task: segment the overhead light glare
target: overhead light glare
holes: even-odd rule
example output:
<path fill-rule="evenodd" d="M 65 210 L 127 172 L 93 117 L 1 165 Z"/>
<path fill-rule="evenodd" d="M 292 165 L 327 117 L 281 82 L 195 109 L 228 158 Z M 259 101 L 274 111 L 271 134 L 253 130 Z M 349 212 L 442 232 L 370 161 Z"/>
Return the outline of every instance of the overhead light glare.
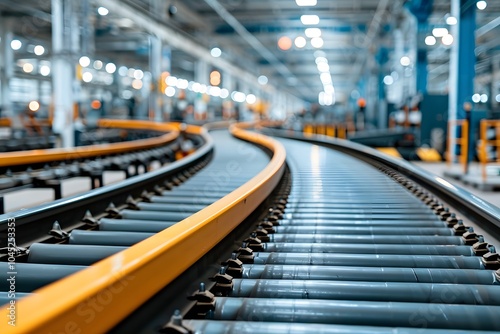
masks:
<path fill-rule="evenodd" d="M 296 37 L 294 43 L 297 48 L 301 48 L 305 47 L 306 43 L 307 43 L 305 38 L 301 36 L 297 36 L 299 37 Z"/>
<path fill-rule="evenodd" d="M 425 38 L 425 44 L 429 46 L 432 46 L 436 44 L 436 42 L 437 42 L 435 37 L 431 35 L 430 35 Z"/>
<path fill-rule="evenodd" d="M 210 52 L 212 56 L 212 57 L 217 58 L 221 56 L 222 54 L 222 52 L 220 48 L 216 47 L 215 47 L 213 48 L 212 48 Z"/>
<path fill-rule="evenodd" d="M 261 85 L 266 85 L 268 82 L 268 78 L 266 76 L 262 75 L 258 77 L 258 83 Z"/>
<path fill-rule="evenodd" d="M 104 16 L 108 15 L 109 14 L 109 10 L 107 8 L 103 7 L 99 7 L 98 10 L 97 9 L 99 15 Z"/>
<path fill-rule="evenodd" d="M 300 19 L 303 25 L 318 25 L 320 20 L 318 15 L 302 15 Z"/>
<path fill-rule="evenodd" d="M 435 36 L 433 37 L 442 37 L 448 34 L 448 29 L 446 28 L 435 28 L 432 30 L 432 34 Z"/>
<path fill-rule="evenodd" d="M 299 6 L 316 6 L 317 4 L 317 0 L 296 0 L 296 4 Z"/>
<path fill-rule="evenodd" d="M 487 2 L 485 1 L 478 1 L 476 4 L 477 8 L 480 10 L 484 10 L 487 6 Z"/>
<path fill-rule="evenodd" d="M 12 40 L 10 45 L 13 50 L 19 50 L 22 46 L 22 42 L 19 40 L 16 39 Z"/>
<path fill-rule="evenodd" d="M 306 29 L 305 30 L 305 35 L 309 38 L 313 38 L 322 36 L 321 35 L 321 30 L 318 28 L 308 28 Z"/>
<path fill-rule="evenodd" d="M 454 40 L 453 36 L 450 34 L 448 34 L 442 37 L 442 43 L 447 46 L 452 45 Z"/>
<path fill-rule="evenodd" d="M 409 57 L 407 56 L 403 56 L 402 58 L 401 56 L 400 63 L 401 65 L 406 67 L 410 65 L 411 63 L 411 61 Z"/>
<path fill-rule="evenodd" d="M 457 18 L 456 18 L 453 16 L 448 16 L 446 19 L 446 24 L 451 25 L 456 25 L 458 23 Z"/>
<path fill-rule="evenodd" d="M 324 44 L 324 42 L 322 38 L 320 37 L 316 37 L 311 39 L 311 45 L 316 48 L 321 48 Z"/>
<path fill-rule="evenodd" d="M 43 55 L 45 51 L 44 47 L 40 45 L 37 45 L 34 47 L 34 51 L 35 55 L 39 56 Z"/>

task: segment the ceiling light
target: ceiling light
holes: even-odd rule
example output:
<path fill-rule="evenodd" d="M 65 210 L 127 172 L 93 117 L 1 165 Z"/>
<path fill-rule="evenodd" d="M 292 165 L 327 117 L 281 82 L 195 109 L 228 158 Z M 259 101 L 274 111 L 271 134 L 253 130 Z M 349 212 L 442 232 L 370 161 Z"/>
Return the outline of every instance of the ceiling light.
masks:
<path fill-rule="evenodd" d="M 320 56 L 316 57 L 315 61 L 317 65 L 321 63 L 328 63 L 327 59 L 323 56 Z"/>
<path fill-rule="evenodd" d="M 448 16 L 446 19 L 446 24 L 451 25 L 456 25 L 458 21 L 456 20 L 458 19 L 453 16 Z"/>
<path fill-rule="evenodd" d="M 210 52 L 212 56 L 212 57 L 217 58 L 221 56 L 222 52 L 220 48 L 216 47 L 212 48 Z"/>
<path fill-rule="evenodd" d="M 132 87 L 137 90 L 140 90 L 143 86 L 143 82 L 141 80 L 135 79 L 132 82 Z"/>
<path fill-rule="evenodd" d="M 481 94 L 480 98 L 480 102 L 482 103 L 486 103 L 488 100 L 488 95 L 486 94 Z"/>
<path fill-rule="evenodd" d="M 220 93 L 220 97 L 224 99 L 228 97 L 229 95 L 229 91 L 227 89 L 223 88 L 224 89 L 221 89 Z"/>
<path fill-rule="evenodd" d="M 305 35 L 309 38 L 320 37 L 321 35 L 321 30 L 318 28 L 309 28 L 305 29 Z"/>
<path fill-rule="evenodd" d="M 487 2 L 485 1 L 478 1 L 476 4 L 477 8 L 480 10 L 484 10 L 487 6 Z"/>
<path fill-rule="evenodd" d="M 303 25 L 314 25 L 319 24 L 320 19 L 319 19 L 318 15 L 302 15 L 300 19 Z"/>
<path fill-rule="evenodd" d="M 385 85 L 392 85 L 394 81 L 393 77 L 389 75 L 388 75 L 384 77 L 383 81 Z"/>
<path fill-rule="evenodd" d="M 106 72 L 110 74 L 114 73 L 116 70 L 116 65 L 113 63 L 108 63 L 105 67 Z"/>
<path fill-rule="evenodd" d="M 40 45 L 37 45 L 34 47 L 34 51 L 35 55 L 39 56 L 43 55 L 45 51 L 44 47 Z"/>
<path fill-rule="evenodd" d="M 19 40 L 16 39 L 12 40 L 10 45 L 13 50 L 19 50 L 22 46 L 22 42 Z"/>
<path fill-rule="evenodd" d="M 320 37 L 316 37 L 311 39 L 311 45 L 316 48 L 321 48 L 323 46 L 324 42 L 322 38 Z"/>
<path fill-rule="evenodd" d="M 442 37 L 448 34 L 448 29 L 446 28 L 435 28 L 432 30 L 432 34 L 436 37 Z"/>
<path fill-rule="evenodd" d="M 93 67 L 98 70 L 102 69 L 103 65 L 103 62 L 99 60 L 95 60 L 93 64 Z"/>
<path fill-rule="evenodd" d="M 401 56 L 400 63 L 401 65 L 407 67 L 405 66 L 409 66 L 411 63 L 411 61 L 409 57 L 407 56 L 403 56 L 402 58 Z"/>
<path fill-rule="evenodd" d="M 480 101 L 480 94 L 477 93 L 472 96 L 472 101 L 475 103 L 479 103 Z"/>
<path fill-rule="evenodd" d="M 176 91 L 174 87 L 170 86 L 166 88 L 164 94 L 165 92 L 165 95 L 169 97 L 173 97 L 175 95 Z"/>
<path fill-rule="evenodd" d="M 278 46 L 280 50 L 286 51 L 290 49 L 292 45 L 292 40 L 287 36 L 282 36 L 278 41 Z"/>
<path fill-rule="evenodd" d="M 246 102 L 249 104 L 255 104 L 257 100 L 256 96 L 253 94 L 248 94 L 246 98 Z"/>
<path fill-rule="evenodd" d="M 258 77 L 258 83 L 261 85 L 266 85 L 268 82 L 268 78 L 266 76 L 262 75 Z"/>
<path fill-rule="evenodd" d="M 40 74 L 43 76 L 48 76 L 50 73 L 50 67 L 46 65 L 44 65 L 40 67 Z"/>
<path fill-rule="evenodd" d="M 90 61 L 89 57 L 85 56 L 82 56 L 79 60 L 79 64 L 83 67 L 88 67 L 90 65 Z"/>
<path fill-rule="evenodd" d="M 32 111 L 38 111 L 40 107 L 40 104 L 36 101 L 33 101 L 29 102 L 28 108 Z"/>
<path fill-rule="evenodd" d="M 496 102 L 499 102 L 500 104 L 500 94 L 497 94 L 495 98 Z"/>
<path fill-rule="evenodd" d="M 442 37 L 442 42 L 443 44 L 448 46 L 452 44 L 453 44 L 453 40 L 454 40 L 452 35 L 450 34 L 448 34 Z"/>
<path fill-rule="evenodd" d="M 305 38 L 301 36 L 297 36 L 299 37 L 296 37 L 294 43 L 297 48 L 303 48 L 306 44 L 307 43 Z"/>
<path fill-rule="evenodd" d="M 430 35 L 425 38 L 425 43 L 426 45 L 431 46 L 436 44 L 436 38 L 434 36 Z"/>
<path fill-rule="evenodd" d="M 25 63 L 23 66 L 23 71 L 26 73 L 31 73 L 34 69 L 34 68 L 33 64 L 29 63 Z"/>
<path fill-rule="evenodd" d="M 82 74 L 82 80 L 87 83 L 92 81 L 93 77 L 93 76 L 90 72 L 86 72 Z"/>
<path fill-rule="evenodd" d="M 109 10 L 107 8 L 103 7 L 99 7 L 97 11 L 99 15 L 104 16 L 106 16 L 109 12 Z"/>
<path fill-rule="evenodd" d="M 142 70 L 138 69 L 137 68 L 134 72 L 133 77 L 138 80 L 142 80 L 144 76 L 144 72 Z"/>
<path fill-rule="evenodd" d="M 316 6 L 317 2 L 317 0 L 296 0 L 296 4 L 299 6 Z"/>
<path fill-rule="evenodd" d="M 328 63 L 325 62 L 321 62 L 317 64 L 317 67 L 320 72 L 327 72 L 329 71 L 329 67 Z"/>
<path fill-rule="evenodd" d="M 329 73 L 321 73 L 320 75 L 320 79 L 321 81 L 324 85 L 332 83 L 332 81 L 331 74 Z"/>

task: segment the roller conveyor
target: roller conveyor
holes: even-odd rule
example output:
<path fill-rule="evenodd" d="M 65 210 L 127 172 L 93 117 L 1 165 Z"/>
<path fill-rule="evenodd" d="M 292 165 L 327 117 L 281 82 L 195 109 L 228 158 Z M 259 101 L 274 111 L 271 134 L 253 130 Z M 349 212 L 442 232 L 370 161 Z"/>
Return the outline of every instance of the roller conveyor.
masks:
<path fill-rule="evenodd" d="M 195 305 L 181 323 L 197 333 L 299 333 L 303 332 L 334 333 L 451 333 L 500 330 L 500 285 L 495 271 L 486 267 L 483 257 L 462 234 L 460 227 L 446 222 L 439 210 L 420 199 L 388 176 L 367 165 L 343 154 L 324 148 L 281 139 L 287 150 L 287 161 L 291 170 L 291 188 L 285 208 L 273 209 L 251 236 L 247 238 L 239 250 L 233 250 L 232 260 L 224 261 L 220 273 L 213 277 L 217 284 L 210 290 L 215 294 L 213 308 L 202 313 Z M 205 286 L 200 284 L 200 289 L 193 294 L 193 298 L 204 294 Z M 228 276 L 231 278 L 231 288 L 226 287 Z M 234 261 L 240 261 L 242 269 L 238 269 Z"/>
<path fill-rule="evenodd" d="M 211 133 L 216 138 L 215 153 L 211 162 L 197 173 L 169 191 L 163 191 L 161 195 L 150 196 L 147 202 L 135 203 L 133 209 L 118 209 L 115 218 L 101 218 L 96 223 L 95 229 L 87 230 L 73 230 L 64 240 L 64 244 L 35 243 L 30 246 L 25 263 L 16 263 L 16 287 L 18 292 L 29 292 L 76 272 L 147 238 L 179 222 L 237 188 L 250 179 L 267 165 L 269 158 L 263 151 L 249 144 L 243 143 L 233 138 L 225 131 Z M 9 270 L 6 263 L 0 263 L 0 268 L 6 269 L 0 271 L 0 291 L 9 291 L 6 282 Z M 245 145 L 245 152 L 251 152 L 251 164 L 248 164 L 248 155 L 237 156 L 231 153 L 240 149 Z M 202 185 L 206 185 L 218 191 L 205 192 Z M 172 205 L 163 202 L 175 197 L 176 203 Z M 177 196 L 190 193 L 189 197 Z M 163 206 L 159 212 L 155 206 Z M 18 293 L 17 297 L 26 296 Z"/>

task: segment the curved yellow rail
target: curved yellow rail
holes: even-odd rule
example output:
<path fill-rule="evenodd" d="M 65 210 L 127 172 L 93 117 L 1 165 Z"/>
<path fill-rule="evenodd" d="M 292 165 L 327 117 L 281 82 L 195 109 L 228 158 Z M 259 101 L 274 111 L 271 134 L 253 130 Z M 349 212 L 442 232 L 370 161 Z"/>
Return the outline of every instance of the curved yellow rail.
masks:
<path fill-rule="evenodd" d="M 229 233 L 261 203 L 277 185 L 284 171 L 286 154 L 283 146 L 278 142 L 268 137 L 243 130 L 243 126 L 232 126 L 230 130 L 235 136 L 261 145 L 271 150 L 274 154 L 269 164 L 258 174 L 244 185 L 218 201 L 175 225 L 149 238 L 82 271 L 36 291 L 33 295 L 18 302 L 16 306 L 16 327 L 9 326 L 5 320 L 0 323 L 0 333 L 99 333 L 107 331 L 118 323 L 140 305 L 177 277 L 199 259 Z"/>
<path fill-rule="evenodd" d="M 123 153 L 134 150 L 151 148 L 166 144 L 176 139 L 179 133 L 179 129 L 180 125 L 176 123 L 159 123 L 148 121 L 103 120 L 98 122 L 101 127 L 109 127 L 129 129 L 143 129 L 167 132 L 167 134 L 158 137 L 118 143 L 93 145 L 66 149 L 46 149 L 4 153 L 0 154 L 0 166 L 4 166 L 28 164 L 87 158 L 99 156 Z M 188 127 L 188 132 L 196 134 L 200 132 L 199 127 Z"/>

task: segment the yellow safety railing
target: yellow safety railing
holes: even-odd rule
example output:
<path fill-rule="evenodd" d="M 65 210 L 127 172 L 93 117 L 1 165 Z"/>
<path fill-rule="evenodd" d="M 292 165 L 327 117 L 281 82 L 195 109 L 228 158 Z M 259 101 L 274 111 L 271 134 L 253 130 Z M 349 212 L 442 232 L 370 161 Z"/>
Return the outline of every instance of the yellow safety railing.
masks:
<path fill-rule="evenodd" d="M 348 123 L 334 123 L 330 124 L 320 123 L 306 123 L 303 127 L 303 133 L 307 135 L 314 135 L 312 134 L 320 135 L 324 135 L 326 136 L 347 139 L 348 135 L 354 133 L 355 129 L 354 124 Z"/>
<path fill-rule="evenodd" d="M 450 166 L 454 162 L 452 158 L 454 156 L 458 157 L 458 162 L 463 165 L 463 170 L 465 174 L 467 168 L 468 148 L 468 142 L 469 140 L 468 135 L 469 121 L 462 119 L 460 120 L 452 120 L 448 121 L 448 133 L 452 133 L 454 128 L 456 132 L 460 131 L 460 135 L 455 137 L 455 145 L 452 147 L 451 143 L 448 139 L 447 146 L 447 152 L 446 157 L 447 165 Z M 453 154 L 458 146 L 460 149 L 460 154 Z"/>
<path fill-rule="evenodd" d="M 98 125 L 101 127 L 108 127 L 128 129 L 134 129 L 155 130 L 167 133 L 158 137 L 118 143 L 93 145 L 71 148 L 32 150 L 17 152 L 9 152 L 0 154 L 0 166 L 4 166 L 19 165 L 78 159 L 117 154 L 142 149 L 146 149 L 164 145 L 176 139 L 179 133 L 179 123 L 159 123 L 147 121 L 113 120 L 104 119 L 99 121 Z M 190 127 L 188 131 L 200 132 L 198 127 Z"/>
<path fill-rule="evenodd" d="M 227 235 L 244 219 L 253 212 L 278 184 L 284 171 L 286 154 L 283 145 L 269 137 L 244 130 L 252 124 L 232 125 L 230 130 L 234 136 L 264 146 L 273 152 L 273 157 L 267 166 L 258 174 L 238 189 L 202 210 L 167 229 L 121 252 L 107 258 L 75 274 L 35 291 L 34 294 L 17 302 L 16 307 L 17 327 L 8 326 L 7 321 L 0 322 L 0 334 L 13 333 L 102 333 L 111 329 L 139 306 L 180 275 Z M 2 306 L 2 318 L 7 320 L 8 312 L 7 306 Z"/>
<path fill-rule="evenodd" d="M 481 166 L 483 180 L 486 180 L 487 176 L 487 165 L 492 163 L 496 164 L 500 162 L 500 156 L 499 158 L 500 148 L 500 120 L 481 120 L 480 125 L 480 141 L 478 149 L 478 155 Z M 496 153 L 496 157 L 489 157 L 488 154 L 489 148 L 495 149 Z M 492 139 L 488 137 L 493 133 Z"/>

